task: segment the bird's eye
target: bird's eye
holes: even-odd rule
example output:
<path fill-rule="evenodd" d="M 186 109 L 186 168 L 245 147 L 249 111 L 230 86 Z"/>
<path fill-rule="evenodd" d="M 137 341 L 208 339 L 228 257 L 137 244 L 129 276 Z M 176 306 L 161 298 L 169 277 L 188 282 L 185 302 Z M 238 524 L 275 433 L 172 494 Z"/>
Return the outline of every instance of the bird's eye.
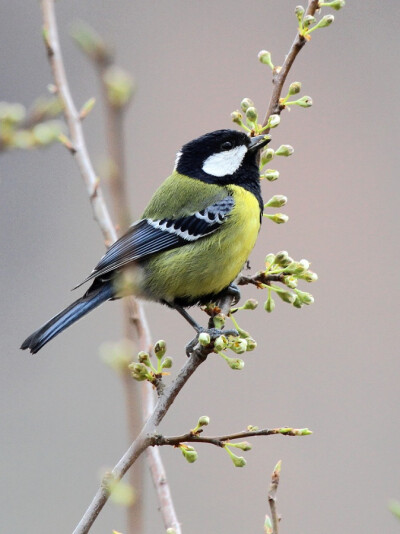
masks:
<path fill-rule="evenodd" d="M 229 150 L 233 147 L 233 143 L 229 141 L 227 141 L 221 144 L 221 149 L 225 151 L 228 150 Z"/>

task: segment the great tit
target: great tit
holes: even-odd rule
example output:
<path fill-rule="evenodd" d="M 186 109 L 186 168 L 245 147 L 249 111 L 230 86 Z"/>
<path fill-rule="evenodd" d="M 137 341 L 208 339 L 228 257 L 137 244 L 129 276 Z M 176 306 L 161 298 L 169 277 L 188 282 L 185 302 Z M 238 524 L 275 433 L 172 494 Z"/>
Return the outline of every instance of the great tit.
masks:
<path fill-rule="evenodd" d="M 225 293 L 240 272 L 255 244 L 261 224 L 263 208 L 257 155 L 259 150 L 269 142 L 269 138 L 261 135 L 252 138 L 241 132 L 225 129 L 208 133 L 185 144 L 177 155 L 174 170 L 154 194 L 141 219 L 131 225 L 127 232 L 110 247 L 88 277 L 78 287 L 89 280 L 93 281 L 86 293 L 28 337 L 20 347 L 35 353 L 62 331 L 105 301 L 128 295 L 162 303 L 176 309 L 197 329 L 197 325 L 183 308 L 199 304 L 214 302 Z"/>

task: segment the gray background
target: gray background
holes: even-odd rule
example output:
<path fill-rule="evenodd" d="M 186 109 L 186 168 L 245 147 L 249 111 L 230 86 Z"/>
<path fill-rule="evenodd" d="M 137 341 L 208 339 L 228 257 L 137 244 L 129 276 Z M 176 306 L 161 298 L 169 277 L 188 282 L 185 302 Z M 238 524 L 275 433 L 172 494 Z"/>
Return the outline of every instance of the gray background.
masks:
<path fill-rule="evenodd" d="M 400 496 L 400 473 L 398 293 L 399 282 L 398 213 L 399 96 L 398 51 L 399 2 L 350 1 L 331 27 L 314 33 L 312 41 L 300 55 L 289 78 L 302 81 L 304 93 L 313 96 L 314 107 L 283 114 L 281 127 L 274 131 L 273 146 L 288 142 L 296 148 L 292 158 L 276 161 L 281 174 L 279 182 L 263 184 L 265 199 L 277 192 L 289 195 L 289 223 L 280 227 L 266 221 L 250 262 L 257 270 L 267 252 L 287 249 L 294 258 L 308 257 L 321 280 L 309 288 L 317 299 L 314 305 L 301 311 L 279 302 L 272 316 L 260 311 L 242 314 L 242 326 L 250 328 L 261 348 L 247 355 L 245 370 L 235 374 L 216 356 L 202 366 L 176 401 L 161 428 L 168 434 L 186 432 L 203 413 L 211 417 L 210 433 L 237 431 L 249 425 L 309 427 L 316 432 L 310 438 L 254 438 L 246 469 L 235 469 L 224 452 L 212 447 L 198 447 L 199 461 L 189 466 L 177 450 L 162 450 L 183 532 L 262 532 L 269 475 L 278 458 L 284 460 L 278 507 L 283 516 L 282 533 L 399 532 L 399 525 L 387 509 L 388 498 Z M 104 250 L 74 159 L 59 145 L 46 150 L 3 154 L 0 161 L 1 215 L 1 447 L 0 532 L 70 533 L 97 489 L 101 470 L 114 464 L 127 446 L 123 395 L 118 378 L 98 359 L 98 346 L 103 342 L 121 337 L 121 304 L 108 304 L 62 335 L 34 358 L 17 349 L 24 337 L 73 299 L 69 290 L 89 272 Z M 138 217 L 155 188 L 171 171 L 175 153 L 184 142 L 207 131 L 230 126 L 229 114 L 249 95 L 264 112 L 271 90 L 269 71 L 257 62 L 257 51 L 268 48 L 280 64 L 295 34 L 294 1 L 118 1 L 57 1 L 58 18 L 68 76 L 77 104 L 98 93 L 94 72 L 67 36 L 72 22 L 80 18 L 92 24 L 117 48 L 119 62 L 135 74 L 137 93 L 126 122 L 130 203 Z M 41 39 L 41 21 L 38 2 L 0 2 L 0 99 L 28 104 L 45 91 L 51 78 Z M 183 346 L 193 333 L 174 312 L 147 303 L 154 339 L 166 338 L 177 369 L 185 361 Z M 104 153 L 102 108 L 97 107 L 84 124 L 92 159 L 99 165 Z M 125 532 L 124 511 L 109 503 L 94 526 L 93 533 Z M 146 477 L 146 532 L 163 532 L 151 483 Z M 245 294 L 263 299 L 253 288 Z"/>

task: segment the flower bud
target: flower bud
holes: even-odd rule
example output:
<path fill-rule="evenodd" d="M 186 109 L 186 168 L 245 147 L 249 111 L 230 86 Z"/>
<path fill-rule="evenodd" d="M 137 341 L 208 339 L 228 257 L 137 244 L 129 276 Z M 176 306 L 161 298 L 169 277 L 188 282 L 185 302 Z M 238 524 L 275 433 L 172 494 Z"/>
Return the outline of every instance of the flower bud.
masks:
<path fill-rule="evenodd" d="M 286 214 L 278 213 L 276 214 L 271 215 L 269 214 L 264 214 L 264 216 L 268 218 L 272 221 L 277 224 L 281 224 L 286 223 L 289 219 L 289 218 Z"/>
<path fill-rule="evenodd" d="M 233 454 L 232 453 L 231 458 L 236 468 L 237 467 L 243 467 L 246 465 L 246 461 L 244 457 L 240 457 Z"/>
<path fill-rule="evenodd" d="M 303 302 L 301 300 L 297 295 L 296 298 L 293 303 L 293 306 L 300 309 L 303 305 Z"/>
<path fill-rule="evenodd" d="M 255 107 L 251 106 L 252 107 L 248 107 L 246 111 L 246 118 L 248 122 L 252 123 L 256 123 L 257 121 L 258 116 L 257 111 Z"/>
<path fill-rule="evenodd" d="M 297 295 L 302 302 L 303 303 L 307 305 L 313 304 L 314 303 L 314 299 L 312 295 L 311 294 L 307 292 L 303 292 L 298 290 L 297 293 Z"/>
<path fill-rule="evenodd" d="M 225 359 L 230 368 L 234 370 L 242 370 L 244 367 L 245 362 L 242 360 L 238 358 L 232 358 L 226 357 Z"/>
<path fill-rule="evenodd" d="M 161 366 L 161 368 L 164 369 L 168 369 L 172 367 L 173 363 L 173 362 L 172 358 L 168 357 L 167 357 L 162 361 Z"/>
<path fill-rule="evenodd" d="M 306 280 L 305 281 L 310 283 L 311 282 L 318 280 L 318 275 L 315 273 L 311 271 L 307 271 L 302 275 L 302 279 Z"/>
<path fill-rule="evenodd" d="M 276 114 L 274 114 L 269 117 L 267 125 L 268 128 L 273 128 L 277 127 L 280 123 L 280 116 Z"/>
<path fill-rule="evenodd" d="M 243 309 L 248 310 L 252 310 L 256 309 L 258 305 L 258 301 L 254 299 L 249 299 L 244 303 L 243 308 Z"/>
<path fill-rule="evenodd" d="M 292 304 L 293 304 L 296 299 L 296 295 L 291 292 L 283 290 L 279 290 L 277 293 L 280 298 L 285 302 Z"/>
<path fill-rule="evenodd" d="M 257 343 L 254 339 L 250 338 L 248 338 L 246 339 L 247 343 L 247 347 L 246 349 L 249 353 L 257 348 Z"/>
<path fill-rule="evenodd" d="M 325 2 L 322 4 L 333 9 L 338 10 L 339 10 L 345 6 L 345 0 L 335 0 L 333 1 L 329 2 Z"/>
<path fill-rule="evenodd" d="M 304 7 L 300 5 L 297 5 L 295 9 L 295 14 L 299 22 L 301 22 L 302 19 L 305 11 Z"/>
<path fill-rule="evenodd" d="M 262 177 L 263 177 L 269 181 L 271 182 L 276 180 L 278 179 L 280 174 L 279 171 L 271 169 L 267 169 L 263 174 Z"/>
<path fill-rule="evenodd" d="M 57 140 L 61 132 L 61 124 L 57 121 L 48 121 L 46 122 L 37 124 L 32 131 L 34 137 L 37 144 L 42 145 L 47 145 Z"/>
<path fill-rule="evenodd" d="M 276 208 L 284 206 L 287 202 L 287 197 L 283 195 L 274 195 L 264 206 L 264 208 L 268 207 L 272 207 Z"/>
<path fill-rule="evenodd" d="M 150 366 L 151 364 L 149 356 L 149 354 L 143 351 L 142 351 L 138 353 L 138 361 L 143 364 L 147 366 Z"/>
<path fill-rule="evenodd" d="M 138 381 L 143 381 L 149 378 L 149 373 L 148 375 L 147 367 L 142 363 L 132 363 L 128 366 L 130 370 L 132 378 L 133 378 Z"/>
<path fill-rule="evenodd" d="M 262 152 L 260 162 L 261 168 L 265 166 L 267 163 L 273 159 L 275 153 L 273 149 L 272 148 L 268 148 Z"/>
<path fill-rule="evenodd" d="M 249 98 L 244 98 L 241 102 L 241 108 L 243 112 L 246 112 L 249 107 L 254 107 L 254 105 L 253 101 Z"/>
<path fill-rule="evenodd" d="M 299 107 L 307 108 L 312 106 L 313 102 L 311 97 L 309 96 L 303 96 L 303 97 L 294 102 L 294 104 L 301 106 Z"/>
<path fill-rule="evenodd" d="M 274 69 L 274 66 L 271 59 L 271 53 L 265 50 L 261 50 L 258 54 L 258 58 L 261 63 L 266 64 L 272 69 Z"/>
<path fill-rule="evenodd" d="M 198 421 L 197 426 L 198 428 L 209 425 L 210 419 L 208 416 L 201 416 Z"/>
<path fill-rule="evenodd" d="M 248 451 L 252 449 L 252 445 L 248 442 L 247 441 L 243 441 L 243 442 L 234 443 L 230 443 L 229 446 L 241 449 L 243 451 Z"/>
<path fill-rule="evenodd" d="M 240 112 L 239 111 L 235 111 L 231 113 L 231 118 L 233 122 L 241 126 L 243 124 L 242 120 L 242 116 Z"/>
<path fill-rule="evenodd" d="M 211 340 L 210 336 L 207 332 L 203 332 L 199 334 L 198 340 L 201 346 L 207 346 L 210 344 Z"/>
<path fill-rule="evenodd" d="M 154 352 L 158 360 L 159 359 L 160 359 L 165 355 L 167 347 L 166 344 L 167 343 L 163 340 L 158 340 L 155 345 L 154 348 Z"/>
<path fill-rule="evenodd" d="M 283 265 L 283 262 L 287 263 L 286 262 L 289 257 L 288 252 L 286 251 L 281 251 L 277 253 L 275 257 L 275 263 L 279 265 Z"/>
<path fill-rule="evenodd" d="M 229 344 L 229 348 L 234 352 L 237 354 L 243 354 L 247 349 L 247 339 L 240 338 L 236 338 L 235 341 L 234 341 Z"/>
<path fill-rule="evenodd" d="M 303 19 L 303 28 L 307 29 L 308 28 L 312 25 L 310 24 L 314 24 L 316 23 L 316 19 L 314 16 L 310 15 L 306 15 Z"/>
<path fill-rule="evenodd" d="M 275 151 L 275 155 L 279 156 L 283 156 L 287 157 L 293 154 L 294 150 L 292 146 L 288 145 L 282 145 Z"/>
<path fill-rule="evenodd" d="M 103 79 L 106 87 L 108 102 L 114 107 L 121 108 L 128 104 L 132 96 L 134 89 L 134 83 L 130 74 L 126 71 L 114 65 L 108 67 L 104 74 Z"/>
<path fill-rule="evenodd" d="M 301 89 L 301 82 L 294 82 L 289 86 L 288 95 L 291 96 L 292 96 L 299 93 Z"/>
<path fill-rule="evenodd" d="M 285 284 L 286 285 L 290 288 L 293 289 L 297 288 L 298 283 L 296 278 L 293 276 L 285 276 L 283 280 Z"/>
<path fill-rule="evenodd" d="M 265 265 L 268 270 L 276 261 L 276 256 L 273 254 L 271 253 L 267 255 L 265 259 Z"/>
<path fill-rule="evenodd" d="M 216 338 L 214 342 L 214 346 L 215 350 L 220 351 L 224 350 L 226 348 L 228 344 L 228 340 L 227 339 L 224 335 L 220 335 L 220 336 Z"/>
<path fill-rule="evenodd" d="M 299 264 L 303 266 L 305 271 L 307 271 L 308 270 L 310 266 L 310 262 L 309 261 L 305 259 L 301 259 L 299 262 Z"/>
<path fill-rule="evenodd" d="M 265 303 L 264 306 L 265 312 L 266 310 L 269 314 L 270 313 L 275 309 L 275 301 L 270 296 Z"/>
<path fill-rule="evenodd" d="M 320 28 L 325 27 L 326 27 L 332 24 L 334 20 L 334 16 L 331 14 L 327 14 L 329 15 L 326 15 L 319 21 L 317 26 Z"/>
<path fill-rule="evenodd" d="M 189 463 L 193 463 L 197 460 L 198 456 L 197 452 L 196 451 L 193 447 L 189 446 L 185 446 L 181 445 L 180 447 L 183 454 L 185 458 Z"/>
<path fill-rule="evenodd" d="M 224 327 L 225 323 L 225 317 L 221 312 L 213 317 L 213 321 L 215 328 L 220 329 L 221 329 Z"/>

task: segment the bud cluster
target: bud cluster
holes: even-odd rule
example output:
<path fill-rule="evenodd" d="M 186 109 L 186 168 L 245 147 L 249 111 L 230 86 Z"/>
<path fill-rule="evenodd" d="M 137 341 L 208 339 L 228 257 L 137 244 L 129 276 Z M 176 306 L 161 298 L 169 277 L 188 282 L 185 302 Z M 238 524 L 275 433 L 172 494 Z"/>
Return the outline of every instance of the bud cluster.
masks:
<path fill-rule="evenodd" d="M 62 122 L 57 120 L 53 120 L 62 110 L 61 104 L 58 98 L 52 98 L 47 100 L 43 99 L 36 102 L 28 114 L 26 109 L 22 104 L 16 103 L 0 102 L 0 150 L 19 149 L 31 149 L 46 146 L 57 140 L 62 132 L 63 126 Z"/>
<path fill-rule="evenodd" d="M 237 444 L 229 442 L 224 444 L 224 448 L 230 457 L 235 467 L 243 467 L 246 465 L 246 461 L 244 457 L 235 455 L 231 450 L 231 447 L 234 447 L 239 448 L 243 450 L 250 450 L 251 446 L 248 442 L 238 443 Z M 242 447 L 245 443 L 247 448 L 242 448 Z"/>
<path fill-rule="evenodd" d="M 310 262 L 305 259 L 298 261 L 293 260 L 286 251 L 282 251 L 275 254 L 268 254 L 265 260 L 265 271 L 263 271 L 264 277 L 278 277 L 278 281 L 284 284 L 287 288 L 283 288 L 271 283 L 263 285 L 268 289 L 268 297 L 264 304 L 264 309 L 268 312 L 272 312 L 275 307 L 275 302 L 272 296 L 273 291 L 283 302 L 291 304 L 296 308 L 300 308 L 304 305 L 309 305 L 314 302 L 314 298 L 310 293 L 299 290 L 297 286 L 300 279 L 310 283 L 318 279 L 317 274 L 310 270 Z"/>
<path fill-rule="evenodd" d="M 268 120 L 267 124 L 264 126 L 258 123 L 258 112 L 253 101 L 247 97 L 242 100 L 240 105 L 241 111 L 237 110 L 231 113 L 231 120 L 247 132 L 253 135 L 261 135 L 265 130 L 277 127 L 280 123 L 280 119 L 279 115 L 271 115 Z"/>
<path fill-rule="evenodd" d="M 143 351 L 138 353 L 138 362 L 133 362 L 129 365 L 129 369 L 133 378 L 138 381 L 142 381 L 146 380 L 153 383 L 165 373 L 164 370 L 172 367 L 173 361 L 170 357 L 164 357 L 166 352 L 166 344 L 164 340 L 158 340 L 154 347 L 154 352 L 157 359 L 157 367 L 154 367 L 151 361 L 150 356 L 147 352 Z"/>
<path fill-rule="evenodd" d="M 311 39 L 311 34 L 315 29 L 326 27 L 332 24 L 334 20 L 334 16 L 330 14 L 324 16 L 318 21 L 314 16 L 309 14 L 305 14 L 305 10 L 303 6 L 297 6 L 295 9 L 295 14 L 298 21 L 298 26 L 299 34 L 307 40 Z M 319 2 L 319 8 L 324 7 L 329 7 L 333 9 L 338 10 L 345 6 L 345 0 L 335 0 L 330 2 Z"/>

